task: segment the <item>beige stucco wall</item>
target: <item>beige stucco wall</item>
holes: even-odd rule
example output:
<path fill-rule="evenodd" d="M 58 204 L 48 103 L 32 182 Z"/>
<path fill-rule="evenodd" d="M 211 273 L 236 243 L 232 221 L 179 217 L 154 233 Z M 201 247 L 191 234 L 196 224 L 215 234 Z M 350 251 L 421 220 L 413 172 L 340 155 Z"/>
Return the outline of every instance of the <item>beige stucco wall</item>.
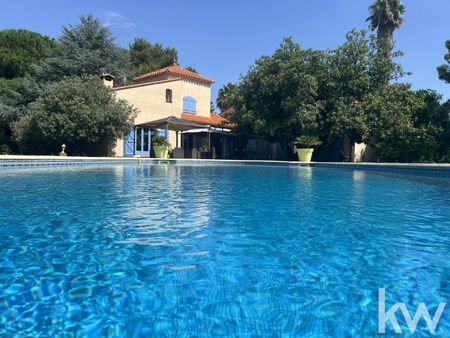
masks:
<path fill-rule="evenodd" d="M 354 162 L 360 162 L 364 161 L 364 159 L 366 148 L 366 144 L 362 143 L 355 143 L 354 148 Z"/>
<path fill-rule="evenodd" d="M 209 85 L 184 79 L 177 79 L 179 80 L 159 83 L 154 83 L 147 85 L 115 90 L 118 98 L 126 100 L 130 104 L 139 109 L 139 112 L 135 120 L 135 124 L 138 124 L 171 116 L 180 118 L 183 109 L 183 96 L 191 96 L 195 98 L 197 102 L 197 111 L 196 115 L 210 117 L 211 88 Z M 117 156 L 124 156 L 124 147 L 123 140 L 119 139 L 116 143 L 112 150 L 112 155 Z M 170 130 L 169 135 L 169 141 L 174 148 L 176 145 L 176 133 Z M 172 89 L 172 103 L 166 103 L 166 89 Z"/>
<path fill-rule="evenodd" d="M 372 162 L 377 161 L 377 155 L 375 150 L 372 146 L 362 143 L 358 144 L 357 142 L 355 145 L 355 162 Z"/>
<path fill-rule="evenodd" d="M 170 116 L 180 117 L 182 108 L 181 87 L 181 80 L 173 81 L 153 84 L 144 86 L 134 87 L 116 90 L 117 96 L 121 99 L 125 99 L 130 104 L 139 109 L 139 113 L 135 119 L 135 123 L 138 124 Z M 165 97 L 166 89 L 172 89 L 172 103 L 167 103 Z"/>
<path fill-rule="evenodd" d="M 190 96 L 195 98 L 197 102 L 196 107 L 197 110 L 196 115 L 201 116 L 209 117 L 210 115 L 211 90 L 210 86 L 205 84 L 185 79 L 182 79 L 180 88 L 181 92 L 181 106 L 182 102 L 184 96 Z"/>

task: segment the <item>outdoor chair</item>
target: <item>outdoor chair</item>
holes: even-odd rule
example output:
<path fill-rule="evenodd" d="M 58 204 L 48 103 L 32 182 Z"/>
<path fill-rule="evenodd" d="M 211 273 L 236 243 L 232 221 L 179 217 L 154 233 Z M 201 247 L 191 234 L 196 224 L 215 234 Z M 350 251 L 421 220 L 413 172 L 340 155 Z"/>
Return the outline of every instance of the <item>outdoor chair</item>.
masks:
<path fill-rule="evenodd" d="M 342 163 L 343 162 L 349 162 L 350 160 L 350 156 L 344 154 L 344 153 L 341 149 L 340 154 Z"/>

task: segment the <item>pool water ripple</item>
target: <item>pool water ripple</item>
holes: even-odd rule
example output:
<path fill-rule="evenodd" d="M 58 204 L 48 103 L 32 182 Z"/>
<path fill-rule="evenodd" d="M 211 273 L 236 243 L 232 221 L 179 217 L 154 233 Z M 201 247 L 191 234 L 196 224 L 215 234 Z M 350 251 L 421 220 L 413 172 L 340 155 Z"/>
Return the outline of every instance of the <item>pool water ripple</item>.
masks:
<path fill-rule="evenodd" d="M 111 166 L 19 169 L 1 169 L 0 179 L 0 336 L 138 336 L 153 335 L 176 336 L 376 336 L 378 327 L 378 288 L 385 287 L 390 303 L 404 301 L 412 308 L 425 301 L 433 312 L 439 302 L 450 302 L 450 183 L 448 179 L 430 181 L 356 171 L 290 167 L 139 165 L 120 164 Z M 436 333 L 443 336 L 450 335 L 450 312 L 444 312 Z M 415 333 L 426 336 L 427 328 L 422 324 Z"/>

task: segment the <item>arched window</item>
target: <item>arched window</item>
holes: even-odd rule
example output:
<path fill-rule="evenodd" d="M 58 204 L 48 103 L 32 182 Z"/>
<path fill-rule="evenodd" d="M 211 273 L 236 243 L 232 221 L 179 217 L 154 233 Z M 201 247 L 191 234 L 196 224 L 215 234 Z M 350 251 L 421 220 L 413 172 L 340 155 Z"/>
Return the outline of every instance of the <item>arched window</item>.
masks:
<path fill-rule="evenodd" d="M 185 112 L 195 114 L 196 112 L 196 101 L 193 97 L 187 96 L 186 95 L 183 99 L 183 112 Z"/>
<path fill-rule="evenodd" d="M 172 90 L 170 89 L 166 89 L 166 103 L 172 103 Z"/>

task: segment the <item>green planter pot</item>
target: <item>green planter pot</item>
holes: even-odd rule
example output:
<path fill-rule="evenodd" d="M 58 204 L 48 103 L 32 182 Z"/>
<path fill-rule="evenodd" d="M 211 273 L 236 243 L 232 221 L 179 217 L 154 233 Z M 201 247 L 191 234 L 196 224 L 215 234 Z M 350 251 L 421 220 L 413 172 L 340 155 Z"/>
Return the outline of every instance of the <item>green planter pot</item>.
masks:
<path fill-rule="evenodd" d="M 299 148 L 301 149 L 297 149 L 297 153 L 299 161 L 302 162 L 311 162 L 312 155 L 314 150 L 313 148 Z"/>
<path fill-rule="evenodd" d="M 169 150 L 168 147 L 164 146 L 158 146 L 154 145 L 153 148 L 155 155 L 156 158 L 161 158 L 166 159 L 168 158 L 168 154 Z"/>

